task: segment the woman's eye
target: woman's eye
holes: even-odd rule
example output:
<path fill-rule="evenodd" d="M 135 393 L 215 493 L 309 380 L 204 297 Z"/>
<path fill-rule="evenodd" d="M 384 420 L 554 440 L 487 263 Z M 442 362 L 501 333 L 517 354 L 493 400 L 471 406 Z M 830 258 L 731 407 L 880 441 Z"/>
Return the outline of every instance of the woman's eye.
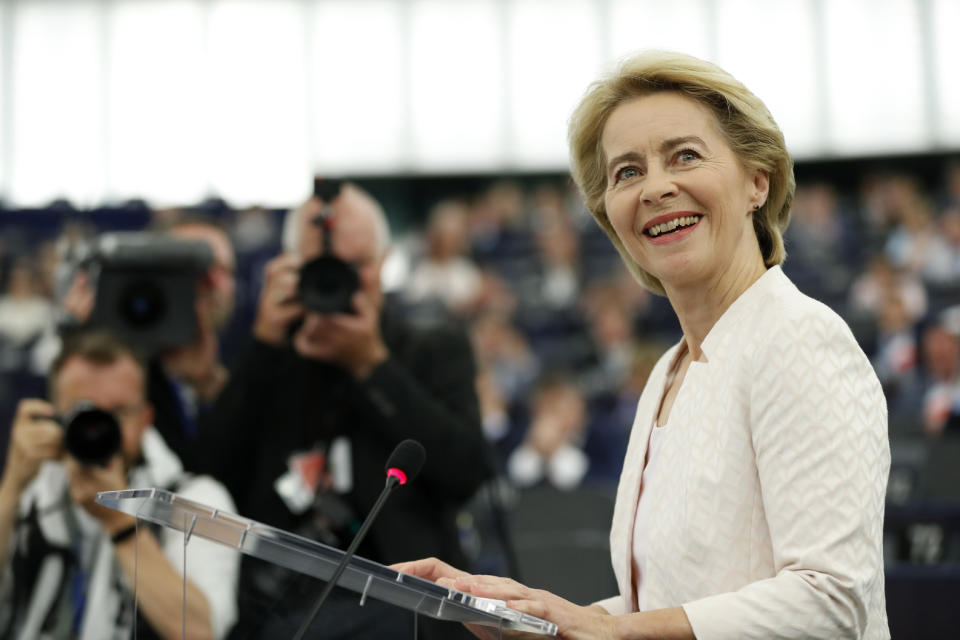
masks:
<path fill-rule="evenodd" d="M 615 173 L 615 180 L 618 182 L 622 180 L 627 180 L 635 178 L 639 176 L 640 174 L 639 170 L 633 166 L 628 166 L 620 169 Z"/>
<path fill-rule="evenodd" d="M 691 162 L 695 160 L 700 157 L 696 151 L 689 149 L 684 149 L 678 153 L 678 159 L 682 162 Z"/>

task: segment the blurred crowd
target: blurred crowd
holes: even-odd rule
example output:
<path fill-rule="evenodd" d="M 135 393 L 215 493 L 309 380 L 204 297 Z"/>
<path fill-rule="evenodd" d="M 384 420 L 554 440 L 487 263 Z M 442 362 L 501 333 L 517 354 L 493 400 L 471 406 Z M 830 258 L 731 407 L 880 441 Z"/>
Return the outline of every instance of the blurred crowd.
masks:
<path fill-rule="evenodd" d="M 665 298 L 650 294 L 636 285 L 566 179 L 492 182 L 476 192 L 435 201 L 418 224 L 399 235 L 384 270 L 384 287 L 393 303 L 404 307 L 408 317 L 424 322 L 450 315 L 469 328 L 478 368 L 477 385 L 486 437 L 495 449 L 501 473 L 518 488 L 547 484 L 565 490 L 589 484 L 613 485 L 619 475 L 636 401 L 656 360 L 681 334 Z M 800 182 L 786 239 L 788 255 L 784 270 L 802 290 L 840 312 L 871 359 L 888 397 L 891 438 L 938 438 L 960 433 L 960 160 L 947 161 L 935 187 L 906 172 L 872 172 L 862 177 L 856 190 L 843 190 L 827 181 Z M 63 302 L 72 282 L 77 249 L 104 231 L 149 229 L 167 223 L 181 213 L 175 210 L 153 211 L 141 203 L 80 213 L 61 202 L 45 210 L 0 212 L 0 422 L 6 430 L 19 397 L 44 395 L 44 338 L 63 318 Z M 237 302 L 232 322 L 221 335 L 221 352 L 227 364 L 243 337 L 249 335 L 266 262 L 280 251 L 283 212 L 256 208 L 236 211 L 215 200 L 193 208 L 226 224 L 236 251 Z"/>

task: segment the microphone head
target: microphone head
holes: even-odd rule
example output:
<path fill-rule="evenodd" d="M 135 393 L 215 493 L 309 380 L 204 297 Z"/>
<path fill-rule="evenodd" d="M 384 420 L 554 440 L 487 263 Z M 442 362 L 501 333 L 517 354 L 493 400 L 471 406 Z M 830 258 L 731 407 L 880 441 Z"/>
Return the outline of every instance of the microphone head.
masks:
<path fill-rule="evenodd" d="M 396 477 L 400 485 L 413 480 L 421 470 L 425 461 L 426 453 L 424 447 L 418 442 L 410 438 L 401 442 L 394 450 L 388 459 L 385 467 L 386 475 Z"/>

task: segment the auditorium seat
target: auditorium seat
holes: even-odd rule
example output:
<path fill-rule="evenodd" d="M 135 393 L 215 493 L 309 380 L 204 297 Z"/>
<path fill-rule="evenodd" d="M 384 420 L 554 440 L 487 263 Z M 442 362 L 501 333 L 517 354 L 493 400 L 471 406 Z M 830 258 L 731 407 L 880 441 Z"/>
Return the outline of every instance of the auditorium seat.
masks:
<path fill-rule="evenodd" d="M 582 488 L 571 491 L 562 491 L 547 487 L 540 487 L 519 492 L 518 499 L 509 512 L 509 525 L 519 564 L 519 580 L 532 587 L 545 589 L 583 606 L 616 594 L 617 588 L 610 560 L 608 539 L 614 504 L 615 493 L 612 488 Z"/>

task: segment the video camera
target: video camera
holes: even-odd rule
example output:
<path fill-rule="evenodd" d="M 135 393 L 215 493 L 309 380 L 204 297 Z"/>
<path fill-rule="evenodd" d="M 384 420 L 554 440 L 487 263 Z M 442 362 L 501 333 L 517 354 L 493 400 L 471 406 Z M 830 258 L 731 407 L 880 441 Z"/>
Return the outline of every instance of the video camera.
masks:
<path fill-rule="evenodd" d="M 315 179 L 313 194 L 322 204 L 321 214 L 310 223 L 323 227 L 322 251 L 320 255 L 301 267 L 299 276 L 298 297 L 307 310 L 319 313 L 353 313 L 352 297 L 361 286 L 356 267 L 332 255 L 333 203 L 340 194 L 342 183 L 338 180 L 329 180 Z"/>
<path fill-rule="evenodd" d="M 96 290 L 94 307 L 89 321 L 91 325 L 109 329 L 132 345 L 149 354 L 165 348 L 188 344 L 195 339 L 197 330 L 196 305 L 198 279 L 213 263 L 212 249 L 204 241 L 179 239 L 148 232 L 120 232 L 102 235 L 89 258 L 91 278 Z"/>

